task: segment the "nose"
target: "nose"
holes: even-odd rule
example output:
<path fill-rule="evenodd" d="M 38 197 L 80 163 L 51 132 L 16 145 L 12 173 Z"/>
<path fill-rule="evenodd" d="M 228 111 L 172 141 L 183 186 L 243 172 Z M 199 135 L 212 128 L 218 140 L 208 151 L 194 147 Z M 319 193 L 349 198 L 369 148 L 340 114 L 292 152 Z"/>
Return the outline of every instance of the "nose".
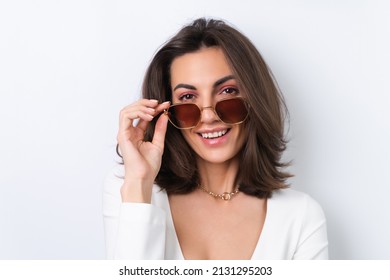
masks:
<path fill-rule="evenodd" d="M 211 123 L 218 120 L 218 118 L 215 112 L 215 110 L 213 106 L 206 106 L 201 109 L 201 122 L 204 123 Z"/>

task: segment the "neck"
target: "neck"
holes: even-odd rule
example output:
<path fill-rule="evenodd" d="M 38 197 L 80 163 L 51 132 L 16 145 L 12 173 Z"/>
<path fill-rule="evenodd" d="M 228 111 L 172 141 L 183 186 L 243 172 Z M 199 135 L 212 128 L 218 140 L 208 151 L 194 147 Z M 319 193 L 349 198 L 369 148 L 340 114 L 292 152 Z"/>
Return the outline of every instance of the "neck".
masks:
<path fill-rule="evenodd" d="M 227 162 L 219 163 L 213 163 L 207 162 L 201 159 L 198 159 L 197 162 L 200 178 L 201 185 L 211 192 L 217 193 L 232 192 L 236 190 L 236 178 L 238 173 L 239 165 L 239 161 L 237 157 Z"/>

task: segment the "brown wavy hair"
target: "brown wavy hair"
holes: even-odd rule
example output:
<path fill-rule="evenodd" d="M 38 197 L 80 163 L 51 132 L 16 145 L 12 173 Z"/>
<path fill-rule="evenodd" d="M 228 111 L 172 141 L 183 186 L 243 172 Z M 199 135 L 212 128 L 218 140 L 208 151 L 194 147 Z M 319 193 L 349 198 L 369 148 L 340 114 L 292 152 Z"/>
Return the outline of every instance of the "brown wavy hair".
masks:
<path fill-rule="evenodd" d="M 231 26 L 220 20 L 200 18 L 183 28 L 156 52 L 146 72 L 142 90 L 143 98 L 156 99 L 161 102 L 172 101 L 172 92 L 170 80 L 170 68 L 174 59 L 187 53 L 195 52 L 201 48 L 210 47 L 219 47 L 224 53 L 243 94 L 250 106 L 249 116 L 244 125 L 248 132 L 248 138 L 241 152 L 240 166 L 236 180 L 240 187 L 241 192 L 261 198 L 266 198 L 271 196 L 273 190 L 287 187 L 286 180 L 291 175 L 281 170 L 289 164 L 281 163 L 281 156 L 286 147 L 286 141 L 284 135 L 284 123 L 288 114 L 284 100 L 269 68 L 258 51 L 248 38 Z M 167 130 L 161 168 L 156 178 L 156 183 L 169 194 L 176 193 L 188 193 L 194 190 L 200 182 L 196 164 L 195 153 L 185 140 L 180 131 L 169 124 Z M 145 136 L 145 141 L 152 141 L 156 119 L 148 126 Z"/>

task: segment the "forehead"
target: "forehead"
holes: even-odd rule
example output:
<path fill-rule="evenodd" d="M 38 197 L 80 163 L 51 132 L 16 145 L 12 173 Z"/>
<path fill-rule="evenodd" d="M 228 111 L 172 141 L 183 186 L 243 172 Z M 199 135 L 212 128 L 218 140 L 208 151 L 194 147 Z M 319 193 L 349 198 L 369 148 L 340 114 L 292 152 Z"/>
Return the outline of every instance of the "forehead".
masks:
<path fill-rule="evenodd" d="M 232 71 L 222 50 L 217 47 L 210 47 L 208 48 L 203 48 L 195 52 L 185 54 L 173 60 L 171 67 L 171 84 L 173 88 L 175 84 L 184 82 L 189 84 L 208 83 L 214 83 L 218 79 L 224 76 L 231 75 Z"/>

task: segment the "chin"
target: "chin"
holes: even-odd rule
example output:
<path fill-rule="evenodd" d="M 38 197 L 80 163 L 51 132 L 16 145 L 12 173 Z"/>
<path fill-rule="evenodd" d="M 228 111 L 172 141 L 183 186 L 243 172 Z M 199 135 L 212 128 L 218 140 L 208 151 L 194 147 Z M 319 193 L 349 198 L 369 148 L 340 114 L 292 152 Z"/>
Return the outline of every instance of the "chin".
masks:
<path fill-rule="evenodd" d="M 194 150 L 197 155 L 198 159 L 206 163 L 213 164 L 224 164 L 239 160 L 240 149 L 227 151 L 226 149 L 212 149 L 214 150 L 209 149 L 209 150 L 204 151 Z"/>
<path fill-rule="evenodd" d="M 228 163 L 236 159 L 236 157 L 230 158 L 218 156 L 213 157 L 207 156 L 208 157 L 203 157 L 198 155 L 198 156 L 202 162 L 203 161 L 209 164 L 223 164 Z"/>

